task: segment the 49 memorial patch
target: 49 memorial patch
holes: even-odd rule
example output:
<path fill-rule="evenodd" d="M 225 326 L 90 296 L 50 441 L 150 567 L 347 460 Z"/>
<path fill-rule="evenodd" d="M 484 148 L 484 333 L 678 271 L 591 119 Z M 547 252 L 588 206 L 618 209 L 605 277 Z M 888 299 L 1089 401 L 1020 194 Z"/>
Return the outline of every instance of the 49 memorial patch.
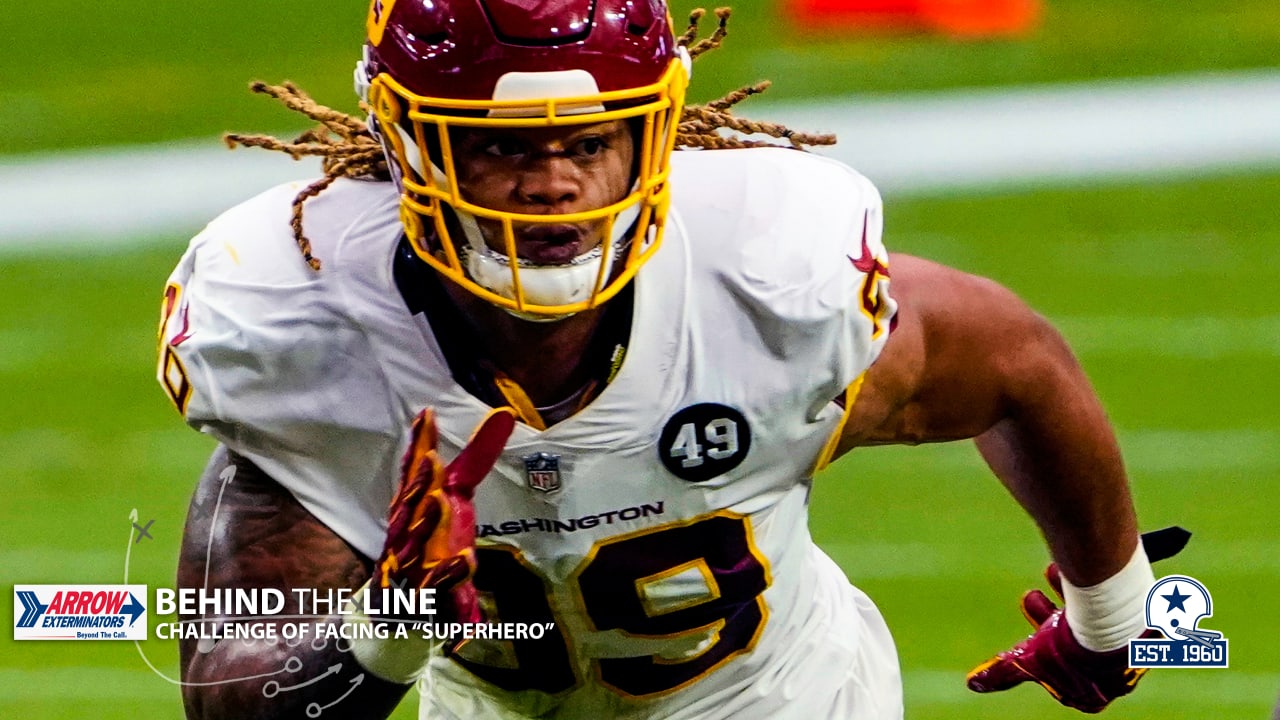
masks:
<path fill-rule="evenodd" d="M 14 585 L 14 640 L 146 640 L 148 632 L 146 585 Z"/>
<path fill-rule="evenodd" d="M 659 439 L 658 448 L 659 459 L 672 474 L 689 482 L 704 482 L 733 470 L 747 457 L 751 446 L 751 429 L 744 415 L 736 409 L 719 403 L 699 403 L 679 410 L 666 423 Z"/>

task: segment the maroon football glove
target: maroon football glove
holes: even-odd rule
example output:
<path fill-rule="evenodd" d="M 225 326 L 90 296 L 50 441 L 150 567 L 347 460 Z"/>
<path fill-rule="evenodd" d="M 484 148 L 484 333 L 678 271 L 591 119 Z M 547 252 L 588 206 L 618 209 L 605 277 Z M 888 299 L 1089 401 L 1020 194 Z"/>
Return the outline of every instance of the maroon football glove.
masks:
<path fill-rule="evenodd" d="M 1095 652 L 1081 646 L 1068 626 L 1064 613 L 1041 590 L 1031 590 L 1021 600 L 1022 613 L 1036 629 L 1033 634 L 1015 646 L 970 671 L 967 680 L 969 689 L 981 693 L 1004 691 L 1028 680 L 1038 683 L 1063 705 L 1088 713 L 1099 713 L 1112 701 L 1131 692 L 1146 670 L 1128 668 L 1128 647 L 1106 652 Z M 1050 565 L 1045 576 L 1061 597 L 1061 580 L 1056 565 Z"/>
<path fill-rule="evenodd" d="M 400 489 L 391 504 L 385 547 L 374 568 L 371 587 L 436 588 L 437 617 L 444 621 L 476 623 L 481 620 L 475 589 L 470 581 L 475 569 L 475 511 L 472 504 L 475 488 L 493 467 L 514 427 L 514 416 L 507 408 L 489 413 L 457 458 L 445 467 L 437 452 L 437 430 L 431 409 L 418 414 L 413 423 L 410 443 L 402 463 Z"/>
<path fill-rule="evenodd" d="M 1089 713 L 1101 712 L 1112 700 L 1131 692 L 1146 670 L 1128 668 L 1128 647 L 1100 653 L 1088 650 L 1079 644 L 1068 626 L 1063 612 L 1040 590 L 1032 590 L 1024 595 L 1021 604 L 1023 614 L 1037 631 L 1010 650 L 1003 652 L 971 671 L 967 679 L 970 690 L 982 693 L 1003 691 L 1026 681 L 1036 681 L 1064 705 Z M 1155 562 L 1175 556 L 1188 544 L 1192 534 L 1179 525 L 1143 533 L 1141 541 L 1149 560 Z M 1062 599 L 1062 580 L 1056 564 L 1050 564 L 1044 575 L 1058 596 Z M 1162 637 L 1157 631 L 1148 630 L 1140 637 Z"/>

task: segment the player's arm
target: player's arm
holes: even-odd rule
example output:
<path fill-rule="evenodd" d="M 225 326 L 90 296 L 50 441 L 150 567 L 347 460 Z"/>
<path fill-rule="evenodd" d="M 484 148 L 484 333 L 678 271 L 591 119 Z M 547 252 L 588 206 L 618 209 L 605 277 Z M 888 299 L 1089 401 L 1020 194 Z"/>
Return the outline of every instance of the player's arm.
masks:
<path fill-rule="evenodd" d="M 990 281 L 912 257 L 893 257 L 893 292 L 899 304 L 897 327 L 876 364 L 869 371 L 841 438 L 841 450 L 871 444 L 932 442 L 972 438 L 992 469 L 1039 526 L 1061 571 L 1066 610 L 1059 611 L 1039 590 L 1028 593 L 1023 602 L 1024 613 L 1038 628 L 1031 637 L 976 669 L 969 677 L 969 688 L 981 692 L 1005 690 L 1027 680 L 1038 682 L 1065 705 L 1094 713 L 1133 689 L 1142 672 L 1129 669 L 1123 645 L 1143 631 L 1142 605 L 1154 576 L 1139 543 L 1135 514 L 1117 442 L 1096 394 L 1061 336 L 1011 292 Z"/>
<path fill-rule="evenodd" d="M 294 590 L 356 589 L 366 582 L 374 589 L 434 590 L 434 614 L 390 618 L 368 608 L 321 618 L 301 617 L 308 626 L 315 622 L 347 632 L 314 633 L 297 643 L 226 640 L 205 648 L 196 640 L 184 641 L 180 648 L 187 717 L 211 718 L 386 717 L 425 668 L 436 646 L 415 629 L 396 636 L 401 621 L 480 622 L 477 592 L 470 581 L 475 569 L 474 489 L 494 466 L 515 424 L 512 411 L 501 409 L 490 412 L 452 463 L 444 464 L 437 451 L 437 433 L 432 412 L 423 410 L 414 421 L 397 492 L 391 503 L 383 551 L 375 562 L 362 557 L 304 508 L 291 494 L 245 458 L 223 449 L 216 452 L 202 478 L 189 514 L 179 566 L 180 588 L 274 588 L 284 593 L 287 603 L 277 625 L 300 620 L 286 617 L 316 610 L 300 607 Z"/>
<path fill-rule="evenodd" d="M 844 428 L 838 453 L 860 445 L 925 443 L 974 438 L 988 464 L 1040 527 L 1065 578 L 1079 586 L 1092 585 L 1117 573 L 1133 556 L 1138 539 L 1136 520 L 1118 445 L 1102 407 L 1084 373 L 1060 334 L 1011 292 L 993 282 L 914 257 L 895 255 L 891 261 L 893 294 L 898 303 L 897 325 L 879 359 L 869 370 Z"/>
<path fill-rule="evenodd" d="M 275 588 L 285 593 L 286 605 L 280 614 L 286 616 L 300 613 L 293 589 L 355 589 L 369 579 L 373 561 L 359 554 L 302 506 L 290 493 L 249 461 L 221 447 L 213 455 L 201 479 L 190 506 L 178 568 L 179 588 Z M 282 640 L 275 643 L 222 640 L 211 646 L 194 639 L 180 641 L 184 704 L 188 718 L 306 718 L 308 705 L 319 704 L 326 718 L 386 718 L 411 685 L 387 682 L 369 673 L 334 638 L 322 643 L 311 635 L 292 648 Z M 341 622 L 338 618 L 293 618 L 271 621 L 279 631 L 284 623 Z"/>

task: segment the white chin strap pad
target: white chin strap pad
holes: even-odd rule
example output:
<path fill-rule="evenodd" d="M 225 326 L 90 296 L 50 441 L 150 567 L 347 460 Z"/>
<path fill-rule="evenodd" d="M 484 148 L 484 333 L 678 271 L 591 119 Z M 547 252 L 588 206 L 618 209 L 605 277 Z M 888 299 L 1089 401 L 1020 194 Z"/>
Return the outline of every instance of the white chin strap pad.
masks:
<path fill-rule="evenodd" d="M 539 266 L 520 261 L 519 273 L 524 302 L 529 304 L 555 306 L 587 301 L 598 288 L 594 287 L 605 255 L 603 244 L 576 258 L 570 264 L 551 266 Z M 513 300 L 517 297 L 514 278 L 510 268 L 508 256 L 485 246 L 482 240 L 472 241 L 472 233 L 467 231 L 469 247 L 465 253 L 468 273 L 476 283 L 499 295 Z M 615 220 L 607 243 L 611 250 L 608 254 L 608 265 L 604 270 L 601 287 L 612 275 L 619 256 L 627 252 L 628 244 L 625 239 L 639 214 L 639 200 L 621 211 Z M 467 214 L 474 227 L 474 218 Z"/>
<path fill-rule="evenodd" d="M 525 303 L 540 305 L 561 305 L 584 301 L 590 297 L 602 260 L 602 254 L 598 250 L 581 257 L 584 261 L 569 265 L 550 267 L 525 266 L 520 268 L 520 278 Z M 467 272 L 478 284 L 497 294 L 510 299 L 515 299 L 517 295 L 513 275 L 507 263 L 506 256 L 500 253 L 470 250 L 467 254 Z"/>

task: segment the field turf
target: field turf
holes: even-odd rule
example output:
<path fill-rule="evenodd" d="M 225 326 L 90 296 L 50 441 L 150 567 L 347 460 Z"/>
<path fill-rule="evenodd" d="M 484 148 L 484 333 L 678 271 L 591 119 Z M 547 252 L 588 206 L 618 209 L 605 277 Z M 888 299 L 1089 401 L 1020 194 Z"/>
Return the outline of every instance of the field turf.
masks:
<path fill-rule="evenodd" d="M 276 0 L 268 4 L 231 0 L 194 8 L 183 4 L 105 0 L 86 5 L 76 0 L 47 0 L 37 3 L 11 3 L 0 18 L 0 37 L 32 37 L 30 44 L 0 56 L 0 154 L 217 135 L 230 129 L 245 132 L 298 127 L 289 114 L 267 99 L 247 97 L 248 80 L 295 80 L 322 102 L 352 111 L 351 71 L 359 51 L 367 2 L 320 5 L 306 0 Z M 777 81 L 767 97 L 782 99 L 857 92 L 875 93 L 1274 67 L 1280 45 L 1280 5 L 1272 0 L 1111 0 L 1102 7 L 1093 0 L 1046 0 L 1042 25 L 1027 38 L 965 43 L 929 36 L 845 40 L 799 32 L 787 19 L 780 1 L 723 2 L 736 8 L 725 46 L 698 59 L 692 93 L 695 100 L 708 100 L 742 84 L 768 79 Z M 677 26 L 682 28 L 689 9 L 714 3 L 679 0 L 671 3 Z M 715 23 L 704 20 L 704 35 Z"/>
<path fill-rule="evenodd" d="M 1280 688 L 1280 484 L 1280 412 L 1275 378 L 1280 367 L 1280 219 L 1280 174 L 1256 174 L 886 200 L 888 245 L 997 278 L 1057 322 L 1076 348 L 1121 435 L 1144 528 L 1180 523 L 1197 534 L 1183 555 L 1156 570 L 1195 575 L 1215 594 L 1215 616 L 1206 624 L 1231 640 L 1231 669 L 1156 671 L 1103 717 L 1136 720 L 1266 718 Z M 154 382 L 154 336 L 161 286 L 193 228 L 103 252 L 0 249 L 0 573 L 5 583 L 120 583 L 130 548 L 130 582 L 171 586 L 187 499 L 212 442 L 185 428 Z M 248 79 L 295 79 L 321 100 L 351 110 L 350 67 L 356 55 L 365 3 L 331 7 L 293 0 L 265 4 L 233 0 L 210 7 L 114 0 L 91 4 L 50 0 L 5 8 L 0 34 L 31 40 L 0 58 L 0 163 L 7 156 L 298 126 L 288 113 L 244 90 Z M 859 450 L 819 478 L 811 521 L 815 538 L 881 606 L 897 639 L 904 672 L 908 719 L 1076 718 L 1034 687 L 982 698 L 963 689 L 964 672 L 1025 634 L 1016 599 L 1036 582 L 1047 558 L 1033 526 L 983 467 L 969 444 Z M 770 2 L 740 1 L 726 46 L 698 61 L 693 95 L 703 100 L 744 82 L 773 78 L 778 99 L 1273 67 L 1280 42 L 1280 6 L 1272 0 L 1113 1 L 1048 0 L 1043 27 L 1027 39 L 966 43 L 922 36 L 852 41 L 806 36 L 787 29 Z M 177 689 L 147 667 L 176 678 L 175 646 L 155 639 L 142 644 L 145 660 L 130 643 L 16 642 L 0 637 L 0 718 L 180 718 Z M 129 546 L 133 508 L 155 537 Z M 395 717 L 417 717 L 408 702 Z M 695 3 L 678 2 L 678 17 Z"/>
<path fill-rule="evenodd" d="M 1280 535 L 1272 516 L 1279 505 L 1280 417 L 1266 388 L 1276 368 L 1279 307 L 1273 289 L 1280 278 L 1280 220 L 1266 210 L 1280 190 L 1280 175 L 1243 175 L 1184 182 L 1017 192 L 887 203 L 887 240 L 895 247 L 998 278 L 1057 321 L 1077 347 L 1122 436 L 1144 527 L 1183 523 L 1197 534 L 1182 556 L 1161 569 L 1191 574 L 1207 584 L 1217 601 L 1211 626 L 1232 639 L 1230 670 L 1154 671 L 1135 695 L 1122 701 L 1107 717 L 1160 720 L 1172 717 L 1238 719 L 1264 717 L 1279 685 Z M 133 507 L 156 537 L 132 546 L 130 581 L 170 586 L 186 501 L 211 442 L 183 427 L 152 379 L 153 326 L 159 289 L 183 242 L 172 236 L 139 248 L 110 254 L 9 256 L 0 265 L 0 380 L 8 397 L 0 407 L 1 575 L 8 583 L 121 581 Z M 821 477 L 814 497 L 813 532 L 818 541 L 883 608 L 900 646 L 910 718 L 1072 717 L 1036 687 L 980 698 L 962 688 L 965 670 L 1024 634 L 1016 603 L 1021 590 L 1035 585 L 1046 556 L 1033 527 L 985 470 L 969 444 L 856 451 Z M 16 643 L 5 638 L 0 670 L 0 717 L 116 719 L 178 715 L 177 690 L 149 670 L 130 644 Z M 153 639 L 141 646 L 159 669 L 176 674 L 173 644 Z"/>

